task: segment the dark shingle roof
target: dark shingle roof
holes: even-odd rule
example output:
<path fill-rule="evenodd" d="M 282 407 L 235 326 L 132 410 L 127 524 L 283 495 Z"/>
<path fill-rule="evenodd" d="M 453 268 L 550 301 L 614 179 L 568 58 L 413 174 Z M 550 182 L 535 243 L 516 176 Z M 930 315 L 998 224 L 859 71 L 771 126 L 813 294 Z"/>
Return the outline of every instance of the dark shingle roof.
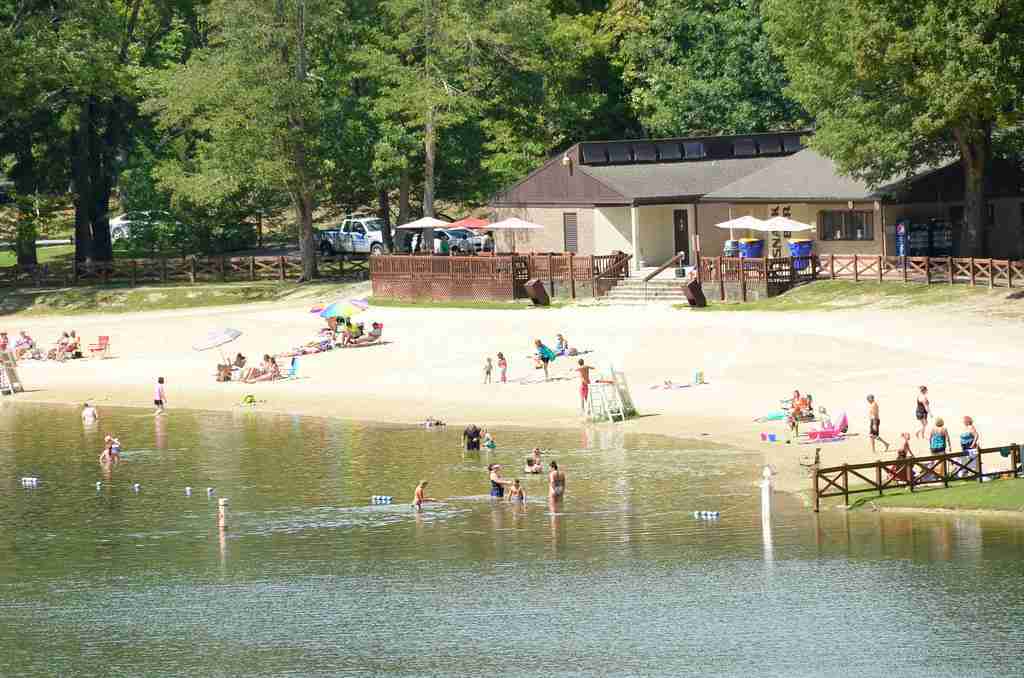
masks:
<path fill-rule="evenodd" d="M 874 199 L 876 193 L 864 182 L 839 174 L 833 162 L 812 149 L 805 149 L 793 155 L 775 160 L 771 165 L 709 192 L 704 197 L 704 201 L 751 200 L 755 199 L 799 201 L 841 201 Z"/>
<path fill-rule="evenodd" d="M 777 157 L 753 157 L 689 162 L 596 166 L 580 165 L 580 170 L 630 200 L 649 200 L 688 197 L 698 197 L 727 185 L 780 161 Z"/>

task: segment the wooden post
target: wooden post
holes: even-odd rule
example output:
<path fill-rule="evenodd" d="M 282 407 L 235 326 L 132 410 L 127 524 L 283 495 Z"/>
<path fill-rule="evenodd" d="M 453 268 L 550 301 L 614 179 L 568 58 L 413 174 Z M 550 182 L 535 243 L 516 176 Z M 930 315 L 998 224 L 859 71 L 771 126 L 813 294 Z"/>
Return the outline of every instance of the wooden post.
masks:
<path fill-rule="evenodd" d="M 702 258 L 699 249 L 695 254 L 697 280 L 699 284 L 703 283 L 702 267 L 701 262 Z"/>
<path fill-rule="evenodd" d="M 830 271 L 830 278 L 834 280 L 835 278 L 835 257 L 834 253 L 829 255 L 830 259 L 829 269 Z"/>
<path fill-rule="evenodd" d="M 954 277 L 952 257 L 947 257 L 947 272 L 948 282 L 950 285 L 954 284 Z M 972 277 L 973 275 L 973 261 L 972 263 Z"/>
<path fill-rule="evenodd" d="M 925 256 L 924 268 L 926 279 L 926 284 L 929 285 L 931 284 L 930 269 L 930 257 Z"/>
<path fill-rule="evenodd" d="M 720 300 L 724 302 L 726 298 L 722 256 L 718 256 L 716 262 L 717 274 L 719 279 L 720 295 Z"/>
<path fill-rule="evenodd" d="M 848 479 L 848 465 L 844 463 L 843 466 L 843 481 L 844 499 L 844 503 L 848 508 L 849 504 Z"/>
<path fill-rule="evenodd" d="M 814 512 L 817 513 L 820 511 L 820 495 L 818 479 L 819 481 L 819 465 L 816 463 L 811 466 L 813 507 Z"/>
<path fill-rule="evenodd" d="M 970 283 L 971 287 L 976 286 L 975 261 L 975 258 L 971 256 L 969 260 L 970 272 Z"/>
<path fill-rule="evenodd" d="M 192 284 L 196 283 L 197 271 L 196 257 L 194 255 L 190 260 L 190 280 Z"/>
<path fill-rule="evenodd" d="M 907 257 L 905 255 L 902 259 L 902 277 L 904 283 L 908 282 Z"/>
<path fill-rule="evenodd" d="M 880 254 L 878 257 L 878 282 L 881 283 L 883 282 L 883 271 L 884 259 Z"/>
<path fill-rule="evenodd" d="M 552 297 L 555 295 L 554 279 L 553 262 L 553 254 L 548 252 L 547 259 L 548 268 L 549 276 L 549 283 L 550 293 Z"/>
<path fill-rule="evenodd" d="M 1020 465 L 1020 449 L 1018 444 L 1012 444 L 1011 447 L 1011 471 L 1015 476 Z"/>
<path fill-rule="evenodd" d="M 859 283 L 859 264 L 858 255 L 854 253 L 853 257 L 853 261 L 854 281 Z"/>
<path fill-rule="evenodd" d="M 993 259 L 990 257 L 988 260 L 988 273 L 989 285 L 988 285 L 990 289 L 994 288 L 994 268 Z"/>
<path fill-rule="evenodd" d="M 250 281 L 256 281 L 256 275 L 255 256 L 250 257 L 249 267 Z"/>
<path fill-rule="evenodd" d="M 876 484 L 878 491 L 879 496 L 883 496 L 882 483 L 882 463 L 876 461 Z"/>
<path fill-rule="evenodd" d="M 574 268 L 574 253 L 570 252 L 568 255 L 569 263 L 570 295 L 571 299 L 576 300 L 576 290 Z"/>
<path fill-rule="evenodd" d="M 226 279 L 226 257 L 222 254 L 219 261 L 220 269 L 220 281 L 225 283 Z"/>
<path fill-rule="evenodd" d="M 941 468 L 942 476 L 944 487 L 949 488 L 949 479 L 947 462 L 948 458 L 948 454 L 944 453 L 942 456 L 941 464 Z"/>
<path fill-rule="evenodd" d="M 746 279 L 746 268 L 743 261 L 740 262 L 739 276 L 740 292 L 741 300 L 744 304 L 747 300 Z"/>
<path fill-rule="evenodd" d="M 284 256 L 279 256 L 279 277 L 280 281 L 286 281 L 286 261 Z"/>
<path fill-rule="evenodd" d="M 1014 266 L 1012 260 L 1007 260 L 1008 264 L 1008 287 L 1012 289 L 1013 287 L 1013 276 Z"/>
<path fill-rule="evenodd" d="M 977 478 L 979 483 L 983 482 L 982 459 L 982 450 L 979 448 L 977 451 L 976 461 L 977 459 Z"/>

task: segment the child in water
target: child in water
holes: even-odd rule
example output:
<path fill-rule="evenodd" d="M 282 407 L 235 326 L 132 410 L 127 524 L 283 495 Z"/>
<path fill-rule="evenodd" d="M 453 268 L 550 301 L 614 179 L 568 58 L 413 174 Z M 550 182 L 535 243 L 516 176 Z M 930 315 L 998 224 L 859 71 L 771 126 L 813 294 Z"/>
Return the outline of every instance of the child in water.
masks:
<path fill-rule="evenodd" d="M 483 446 L 489 449 L 493 449 L 496 448 L 496 442 L 488 431 L 484 431 L 483 436 Z"/>
<path fill-rule="evenodd" d="M 514 479 L 508 493 L 508 501 L 513 502 L 525 502 L 526 498 L 525 489 L 522 487 L 519 479 Z"/>

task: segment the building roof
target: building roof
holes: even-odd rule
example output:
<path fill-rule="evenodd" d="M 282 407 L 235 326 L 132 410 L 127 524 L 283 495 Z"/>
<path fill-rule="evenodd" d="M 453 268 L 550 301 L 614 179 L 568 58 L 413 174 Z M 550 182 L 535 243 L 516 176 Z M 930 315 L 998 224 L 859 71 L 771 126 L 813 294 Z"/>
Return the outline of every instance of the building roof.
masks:
<path fill-rule="evenodd" d="M 871 200 L 877 197 L 878 191 L 872 190 L 865 182 L 839 174 L 834 162 L 809 147 L 793 155 L 775 160 L 768 166 L 719 188 L 714 189 L 703 196 L 703 201 L 760 200 L 811 201 L 834 201 Z"/>
<path fill-rule="evenodd" d="M 620 195 L 627 201 L 647 201 L 699 197 L 730 184 L 779 162 L 779 157 L 750 157 L 687 162 L 617 165 L 579 165 L 579 171 L 588 175 Z"/>

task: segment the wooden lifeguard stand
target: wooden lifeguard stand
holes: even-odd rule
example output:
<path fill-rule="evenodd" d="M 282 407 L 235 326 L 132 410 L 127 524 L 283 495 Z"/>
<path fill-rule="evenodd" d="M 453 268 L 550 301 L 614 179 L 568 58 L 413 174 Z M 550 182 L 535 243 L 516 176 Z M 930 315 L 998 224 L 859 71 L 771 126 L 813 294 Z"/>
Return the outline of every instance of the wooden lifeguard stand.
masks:
<path fill-rule="evenodd" d="M 13 395 L 16 393 L 25 391 L 17 372 L 17 364 L 13 354 L 6 352 L 0 353 L 0 394 L 5 395 Z"/>

